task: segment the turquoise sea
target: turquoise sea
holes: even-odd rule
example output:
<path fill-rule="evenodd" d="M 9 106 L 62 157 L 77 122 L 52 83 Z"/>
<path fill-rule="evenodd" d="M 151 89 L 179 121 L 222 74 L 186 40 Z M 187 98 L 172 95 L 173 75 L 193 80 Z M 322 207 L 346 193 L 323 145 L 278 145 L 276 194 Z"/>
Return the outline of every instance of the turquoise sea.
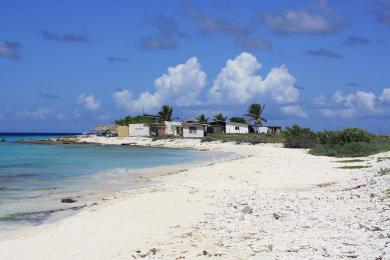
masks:
<path fill-rule="evenodd" d="M 42 223 L 54 213 L 72 211 L 97 200 L 98 196 L 110 192 L 148 185 L 151 183 L 146 176 L 135 173 L 138 169 L 194 162 L 206 158 L 210 159 L 210 153 L 176 149 L 135 147 L 127 146 L 110 146 L 77 144 L 29 144 L 17 142 L 22 139 L 46 138 L 63 136 L 64 134 L 0 134 L 0 141 L 4 138 L 5 142 L 0 142 L 0 230 L 10 225 L 33 225 Z M 69 204 L 61 202 L 62 198 L 72 197 L 78 202 Z"/>

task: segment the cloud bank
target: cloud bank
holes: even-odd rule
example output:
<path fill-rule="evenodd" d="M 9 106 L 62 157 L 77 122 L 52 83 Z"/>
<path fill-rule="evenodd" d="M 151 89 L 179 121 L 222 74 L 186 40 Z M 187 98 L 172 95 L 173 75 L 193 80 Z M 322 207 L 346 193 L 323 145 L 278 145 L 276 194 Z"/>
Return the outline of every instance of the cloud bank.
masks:
<path fill-rule="evenodd" d="M 389 106 L 390 104 L 390 88 L 385 88 L 379 96 L 375 95 L 373 92 L 367 91 L 357 91 L 354 93 L 344 94 L 340 91 L 336 91 L 332 97 L 330 101 L 328 101 L 323 97 L 321 103 L 315 103 L 320 109 L 320 113 L 323 117 L 332 118 L 336 118 L 336 117 L 348 119 L 356 118 L 375 117 L 388 117 L 390 114 Z M 319 100 L 318 96 L 315 100 Z"/>
<path fill-rule="evenodd" d="M 186 107 L 195 105 L 226 104 L 245 104 L 249 102 L 259 102 L 259 99 L 267 100 L 281 107 L 281 111 L 287 115 L 292 115 L 295 110 L 297 117 L 307 117 L 307 115 L 300 106 L 296 104 L 299 100 L 299 91 L 295 86 L 296 79 L 290 74 L 287 67 L 283 65 L 279 67 L 272 68 L 264 79 L 258 74 L 261 66 L 256 57 L 249 53 L 243 52 L 233 59 L 229 59 L 211 84 L 210 88 L 206 89 L 206 73 L 202 70 L 197 58 L 193 57 L 189 59 L 184 63 L 168 68 L 167 72 L 154 81 L 155 92 L 144 91 L 136 98 L 131 91 L 126 89 L 120 89 L 114 92 L 113 96 L 117 106 L 123 108 L 129 112 L 147 112 L 157 109 L 164 104 L 171 104 L 178 107 Z M 293 107 L 285 107 L 294 103 Z"/>

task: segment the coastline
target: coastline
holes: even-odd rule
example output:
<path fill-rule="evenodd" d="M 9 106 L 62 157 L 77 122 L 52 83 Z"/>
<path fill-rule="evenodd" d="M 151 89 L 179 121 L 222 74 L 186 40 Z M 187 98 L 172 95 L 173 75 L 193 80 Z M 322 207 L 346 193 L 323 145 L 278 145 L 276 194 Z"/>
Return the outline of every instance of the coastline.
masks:
<path fill-rule="evenodd" d="M 33 228 L 18 238 L 0 242 L 0 250 L 5 259 L 121 259 L 137 258 L 188 259 L 207 256 L 229 259 L 235 259 L 288 257 L 292 258 L 325 257 L 337 258 L 358 256 L 364 259 L 371 259 L 389 252 L 389 220 L 385 218 L 389 206 L 378 200 L 389 187 L 388 176 L 378 177 L 375 172 L 381 167 L 390 167 L 389 161 L 376 162 L 378 156 L 390 156 L 390 153 L 368 157 L 364 163 L 371 168 L 356 170 L 337 169 L 336 158 L 311 156 L 304 150 L 286 149 L 274 144 L 254 145 L 223 143 L 202 143 L 198 140 L 186 139 L 152 141 L 148 138 L 108 138 L 88 137 L 77 140 L 81 142 L 119 145 L 123 143 L 145 146 L 231 152 L 235 154 L 233 158 L 194 166 L 178 167 L 154 178 L 151 171 L 149 175 L 153 180 L 153 185 L 136 189 L 118 192 L 108 195 L 104 202 L 87 208 L 74 215 L 54 223 L 48 223 Z"/>

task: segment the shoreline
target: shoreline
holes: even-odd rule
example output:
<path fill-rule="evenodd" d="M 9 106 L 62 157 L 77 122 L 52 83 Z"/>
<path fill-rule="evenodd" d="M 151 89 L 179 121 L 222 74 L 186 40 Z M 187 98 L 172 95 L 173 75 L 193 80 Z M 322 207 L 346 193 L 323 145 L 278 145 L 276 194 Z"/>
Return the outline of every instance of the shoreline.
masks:
<path fill-rule="evenodd" d="M 31 215 L 34 219 L 25 223 L 9 222 L 12 228 L 4 229 L 3 233 L 0 237 L 0 243 L 9 239 L 13 239 L 29 233 L 33 226 L 37 226 L 49 224 L 55 224 L 60 221 L 78 214 L 83 210 L 90 207 L 95 207 L 99 204 L 104 205 L 105 202 L 114 198 L 123 197 L 126 192 L 130 191 L 154 186 L 156 183 L 152 180 L 158 177 L 176 174 L 201 166 L 209 165 L 228 160 L 235 159 L 237 156 L 231 153 L 226 153 L 202 149 L 196 151 L 209 153 L 210 157 L 206 158 L 201 157 L 192 162 L 180 162 L 170 165 L 166 165 L 131 169 L 127 169 L 125 175 L 131 173 L 133 176 L 128 180 L 128 177 L 121 177 L 127 180 L 130 185 L 123 185 L 116 187 L 100 187 L 96 194 L 72 195 L 65 198 L 76 199 L 75 202 L 62 204 L 63 207 L 58 207 L 41 211 L 23 212 L 17 212 L 15 217 L 27 215 Z M 108 144 L 102 140 L 102 142 L 85 142 L 79 137 L 69 136 L 71 137 L 59 138 L 42 139 L 21 142 L 25 143 L 49 145 L 62 144 L 64 139 L 67 144 L 69 138 L 72 139 L 71 144 L 76 144 L 80 143 L 84 145 L 118 146 L 123 144 Z M 175 149 L 187 150 L 191 148 L 187 148 L 160 146 L 148 146 L 139 144 L 129 145 L 125 145 L 138 148 Z M 41 217 L 34 217 L 35 214 L 46 215 Z M 1 225 L 6 225 L 7 221 L 5 220 Z M 42 217 L 42 221 L 37 219 Z M 109 169 L 104 172 L 110 172 Z"/>
<path fill-rule="evenodd" d="M 188 259 L 208 256 L 227 259 L 235 259 L 288 257 L 301 259 L 313 257 L 324 257 L 339 258 L 356 256 L 371 259 L 384 254 L 390 249 L 384 246 L 390 242 L 389 220 L 378 216 L 385 216 L 388 209 L 387 203 L 378 201 L 383 192 L 390 188 L 388 176 L 378 177 L 375 172 L 381 167 L 390 167 L 390 161 L 377 162 L 378 156 L 389 156 L 389 153 L 367 157 L 363 164 L 371 167 L 358 170 L 344 170 L 338 168 L 337 158 L 315 157 L 302 150 L 286 149 L 274 144 L 254 145 L 223 143 L 201 143 L 197 140 L 156 140 L 152 145 L 195 148 L 206 148 L 212 151 L 232 151 L 238 158 L 211 163 L 152 177 L 155 182 L 152 186 L 117 192 L 108 196 L 108 200 L 55 223 L 34 227 L 34 231 L 14 239 L 0 242 L 0 250 L 6 259 L 121 259 L 137 258 Z M 152 140 L 143 139 L 136 141 L 142 145 L 150 145 Z M 100 139 L 107 143 L 119 143 L 125 140 Z M 373 198 L 367 190 L 374 194 Z"/>

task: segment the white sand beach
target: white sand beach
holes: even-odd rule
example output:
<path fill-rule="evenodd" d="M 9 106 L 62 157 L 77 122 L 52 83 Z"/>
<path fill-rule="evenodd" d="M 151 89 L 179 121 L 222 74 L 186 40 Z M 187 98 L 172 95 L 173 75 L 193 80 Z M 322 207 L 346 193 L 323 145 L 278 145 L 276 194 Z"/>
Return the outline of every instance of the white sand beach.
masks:
<path fill-rule="evenodd" d="M 89 206 L 77 214 L 58 221 L 37 226 L 21 232 L 19 237 L 0 242 L 0 259 L 201 259 L 343 259 L 347 258 L 370 259 L 390 259 L 390 175 L 380 176 L 376 173 L 381 168 L 390 168 L 390 160 L 377 161 L 378 157 L 390 156 L 390 152 L 365 158 L 364 162 L 341 164 L 335 158 L 311 156 L 304 149 L 287 149 L 275 144 L 252 145 L 227 143 L 202 143 L 198 140 L 182 139 L 153 141 L 147 138 L 115 138 L 89 137 L 79 141 L 109 144 L 126 144 L 234 152 L 238 157 L 213 164 L 190 167 L 186 170 L 155 177 L 156 184 L 150 187 L 124 191 L 110 195 L 96 205 Z M 362 169 L 338 169 L 342 165 L 365 165 L 370 167 Z"/>

